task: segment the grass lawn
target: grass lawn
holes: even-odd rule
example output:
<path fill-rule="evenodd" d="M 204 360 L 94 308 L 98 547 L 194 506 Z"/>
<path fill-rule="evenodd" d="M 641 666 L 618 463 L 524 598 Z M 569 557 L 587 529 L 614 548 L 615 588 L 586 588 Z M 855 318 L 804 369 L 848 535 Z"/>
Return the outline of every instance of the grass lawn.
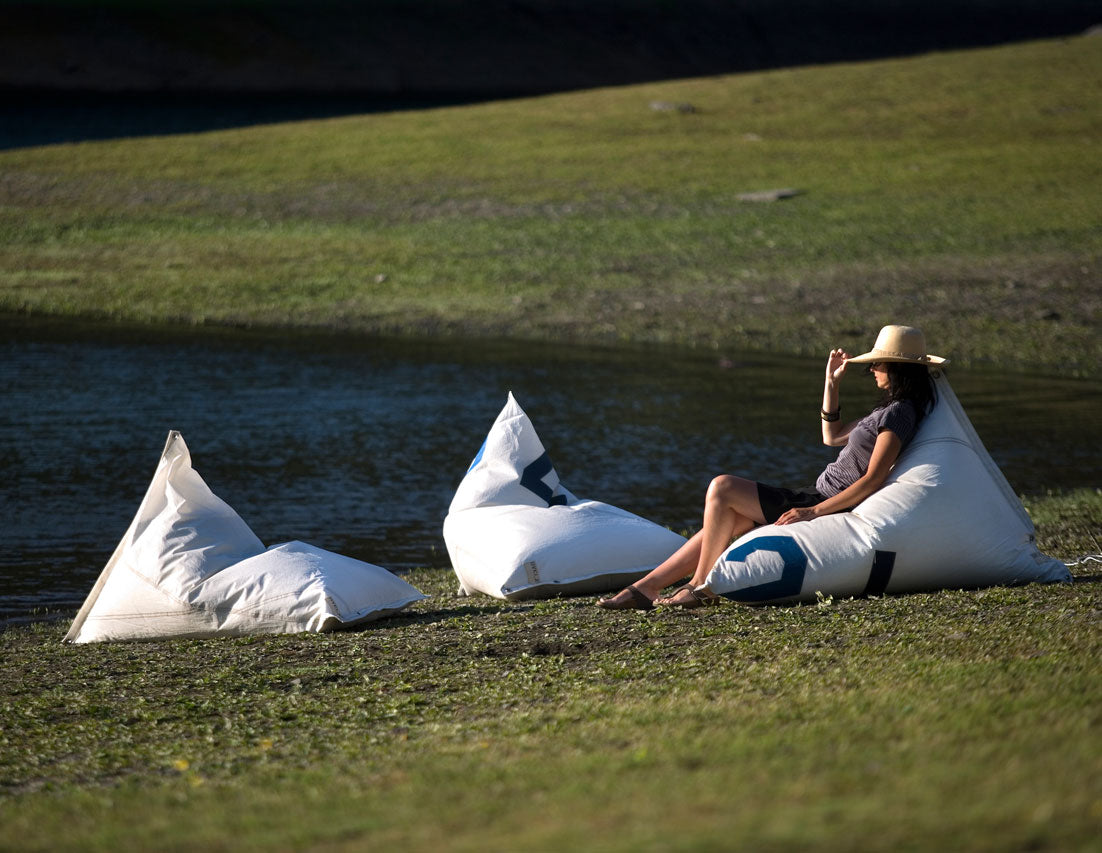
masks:
<path fill-rule="evenodd" d="M 1098 327 L 1101 232 L 1102 40 L 1084 37 L 886 61 L 677 81 L 470 106 L 284 124 L 190 135 L 57 145 L 0 152 L 0 311 L 157 323 L 319 326 L 412 334 L 486 335 L 595 341 L 635 340 L 820 353 L 832 346 L 863 347 L 882 323 L 906 321 L 925 327 L 932 347 L 962 360 L 1041 365 L 1096 376 L 1102 356 Z M 773 203 L 739 200 L 743 193 L 794 187 L 801 194 Z M 651 108 L 655 104 L 692 104 L 693 112 Z"/>
<path fill-rule="evenodd" d="M 823 354 L 832 344 L 864 349 L 885 321 L 925 326 L 932 348 L 962 362 L 999 362 L 1098 376 L 1102 173 L 1102 40 L 1085 37 L 881 62 L 681 81 L 473 106 L 0 152 L 0 312 L 158 324 L 322 327 L 385 332 L 665 343 Z M 361 631 L 334 634 L 85 646 L 63 646 L 64 619 L 0 632 L 0 849 L 547 849 L 1098 850 L 1102 811 L 1099 565 L 1084 564 L 1075 583 L 849 600 L 802 606 L 606 614 L 584 598 L 517 604 L 457 596 L 450 571 L 422 569 L 408 579 L 433 598 Z M 1067 561 L 1099 551 L 1102 493 L 1090 490 L 1028 499 L 1042 550 Z M 801 193 L 778 202 L 740 201 L 741 193 L 792 187 Z M 651 109 L 654 101 L 693 104 L 694 111 Z"/>
<path fill-rule="evenodd" d="M 421 569 L 408 578 L 433 598 L 355 633 L 69 646 L 60 644 L 67 622 L 41 623 L 0 633 L 0 821 L 3 849 L 278 849 L 355 850 L 371 848 L 475 850 L 560 849 L 1097 850 L 1101 810 L 1099 564 L 1075 567 L 1076 583 L 822 602 L 818 605 L 608 614 L 586 597 L 511 604 L 483 597 L 458 598 L 451 572 Z M 1083 491 L 1028 500 L 1043 550 L 1068 560 L 1098 549 L 1102 492 Z"/>

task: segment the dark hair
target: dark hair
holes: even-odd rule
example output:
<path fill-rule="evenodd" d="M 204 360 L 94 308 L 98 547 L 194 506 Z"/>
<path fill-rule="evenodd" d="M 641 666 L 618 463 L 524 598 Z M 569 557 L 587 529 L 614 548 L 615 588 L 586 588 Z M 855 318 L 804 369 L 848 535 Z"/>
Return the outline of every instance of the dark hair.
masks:
<path fill-rule="evenodd" d="M 885 391 L 880 407 L 899 401 L 910 400 L 915 407 L 918 421 L 931 411 L 937 399 L 936 390 L 928 367 L 923 364 L 896 362 L 884 362 L 889 376 L 889 388 Z"/>

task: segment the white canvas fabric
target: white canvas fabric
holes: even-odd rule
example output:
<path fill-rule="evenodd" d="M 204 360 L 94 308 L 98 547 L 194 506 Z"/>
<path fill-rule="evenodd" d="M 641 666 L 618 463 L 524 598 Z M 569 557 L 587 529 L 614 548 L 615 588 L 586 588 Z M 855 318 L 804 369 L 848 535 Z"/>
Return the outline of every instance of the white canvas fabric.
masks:
<path fill-rule="evenodd" d="M 508 600 L 608 591 L 633 582 L 654 568 L 684 543 L 684 538 L 654 523 L 606 503 L 576 498 L 561 482 L 532 423 L 511 394 L 453 498 L 444 525 L 444 539 L 463 593 L 479 592 Z"/>
<path fill-rule="evenodd" d="M 1067 566 L 1036 549 L 1032 521 L 977 435 L 944 374 L 937 376 L 938 402 L 896 464 L 885 486 L 850 511 L 790 525 L 759 527 L 735 541 L 718 560 L 705 582 L 708 588 L 733 600 L 760 603 L 816 600 L 816 592 L 839 597 L 1036 582 L 1071 581 Z"/>
<path fill-rule="evenodd" d="M 383 568 L 299 542 L 281 544 L 267 549 L 231 507 L 214 495 L 191 465 L 190 453 L 180 433 L 172 431 L 149 487 L 132 523 L 106 565 L 65 638 L 71 642 L 321 631 L 365 622 L 393 613 L 427 596 Z"/>

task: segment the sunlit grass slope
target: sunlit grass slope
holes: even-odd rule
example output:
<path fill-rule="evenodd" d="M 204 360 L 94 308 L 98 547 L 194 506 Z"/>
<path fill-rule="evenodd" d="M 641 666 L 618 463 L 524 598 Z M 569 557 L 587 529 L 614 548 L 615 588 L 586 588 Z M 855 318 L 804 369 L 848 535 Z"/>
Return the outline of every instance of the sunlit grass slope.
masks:
<path fill-rule="evenodd" d="M 402 333 L 438 332 L 593 340 L 638 340 L 817 352 L 836 343 L 860 347 L 883 321 L 905 320 L 926 326 L 939 347 L 959 358 L 1041 363 L 1094 373 L 1102 360 L 1098 329 L 1102 236 L 1102 39 L 1087 37 L 862 64 L 816 67 L 608 89 L 472 106 L 296 123 L 193 135 L 87 143 L 0 152 L 0 310 L 129 321 L 324 326 Z M 778 202 L 743 201 L 740 194 L 794 187 L 801 194 Z"/>

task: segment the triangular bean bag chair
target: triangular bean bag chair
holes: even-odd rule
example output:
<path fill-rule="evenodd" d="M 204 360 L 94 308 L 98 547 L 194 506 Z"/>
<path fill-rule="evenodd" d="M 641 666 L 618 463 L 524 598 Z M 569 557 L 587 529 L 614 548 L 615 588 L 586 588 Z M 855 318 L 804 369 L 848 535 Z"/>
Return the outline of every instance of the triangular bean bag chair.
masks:
<path fill-rule="evenodd" d="M 533 425 L 511 394 L 453 498 L 444 525 L 444 539 L 463 594 L 477 592 L 510 600 L 615 590 L 642 577 L 678 549 L 686 541 L 680 535 L 631 513 L 602 502 L 578 499 L 563 486 Z"/>
<path fill-rule="evenodd" d="M 1039 552 L 1034 543 L 1034 528 L 1028 514 L 983 445 L 943 373 L 935 379 L 939 400 L 899 459 L 884 486 L 849 512 L 783 526 L 764 525 L 737 539 L 717 561 L 705 582 L 709 589 L 737 602 L 774 603 L 817 600 L 816 593 L 838 597 L 1037 582 L 1071 581 L 1066 565 Z"/>
<path fill-rule="evenodd" d="M 212 492 L 191 465 L 190 453 L 180 433 L 171 432 L 151 483 L 137 513 L 78 614 L 64 640 L 79 643 L 97 641 L 321 631 L 359 624 L 391 614 L 426 596 L 385 569 L 295 541 L 266 549 L 236 512 Z"/>

